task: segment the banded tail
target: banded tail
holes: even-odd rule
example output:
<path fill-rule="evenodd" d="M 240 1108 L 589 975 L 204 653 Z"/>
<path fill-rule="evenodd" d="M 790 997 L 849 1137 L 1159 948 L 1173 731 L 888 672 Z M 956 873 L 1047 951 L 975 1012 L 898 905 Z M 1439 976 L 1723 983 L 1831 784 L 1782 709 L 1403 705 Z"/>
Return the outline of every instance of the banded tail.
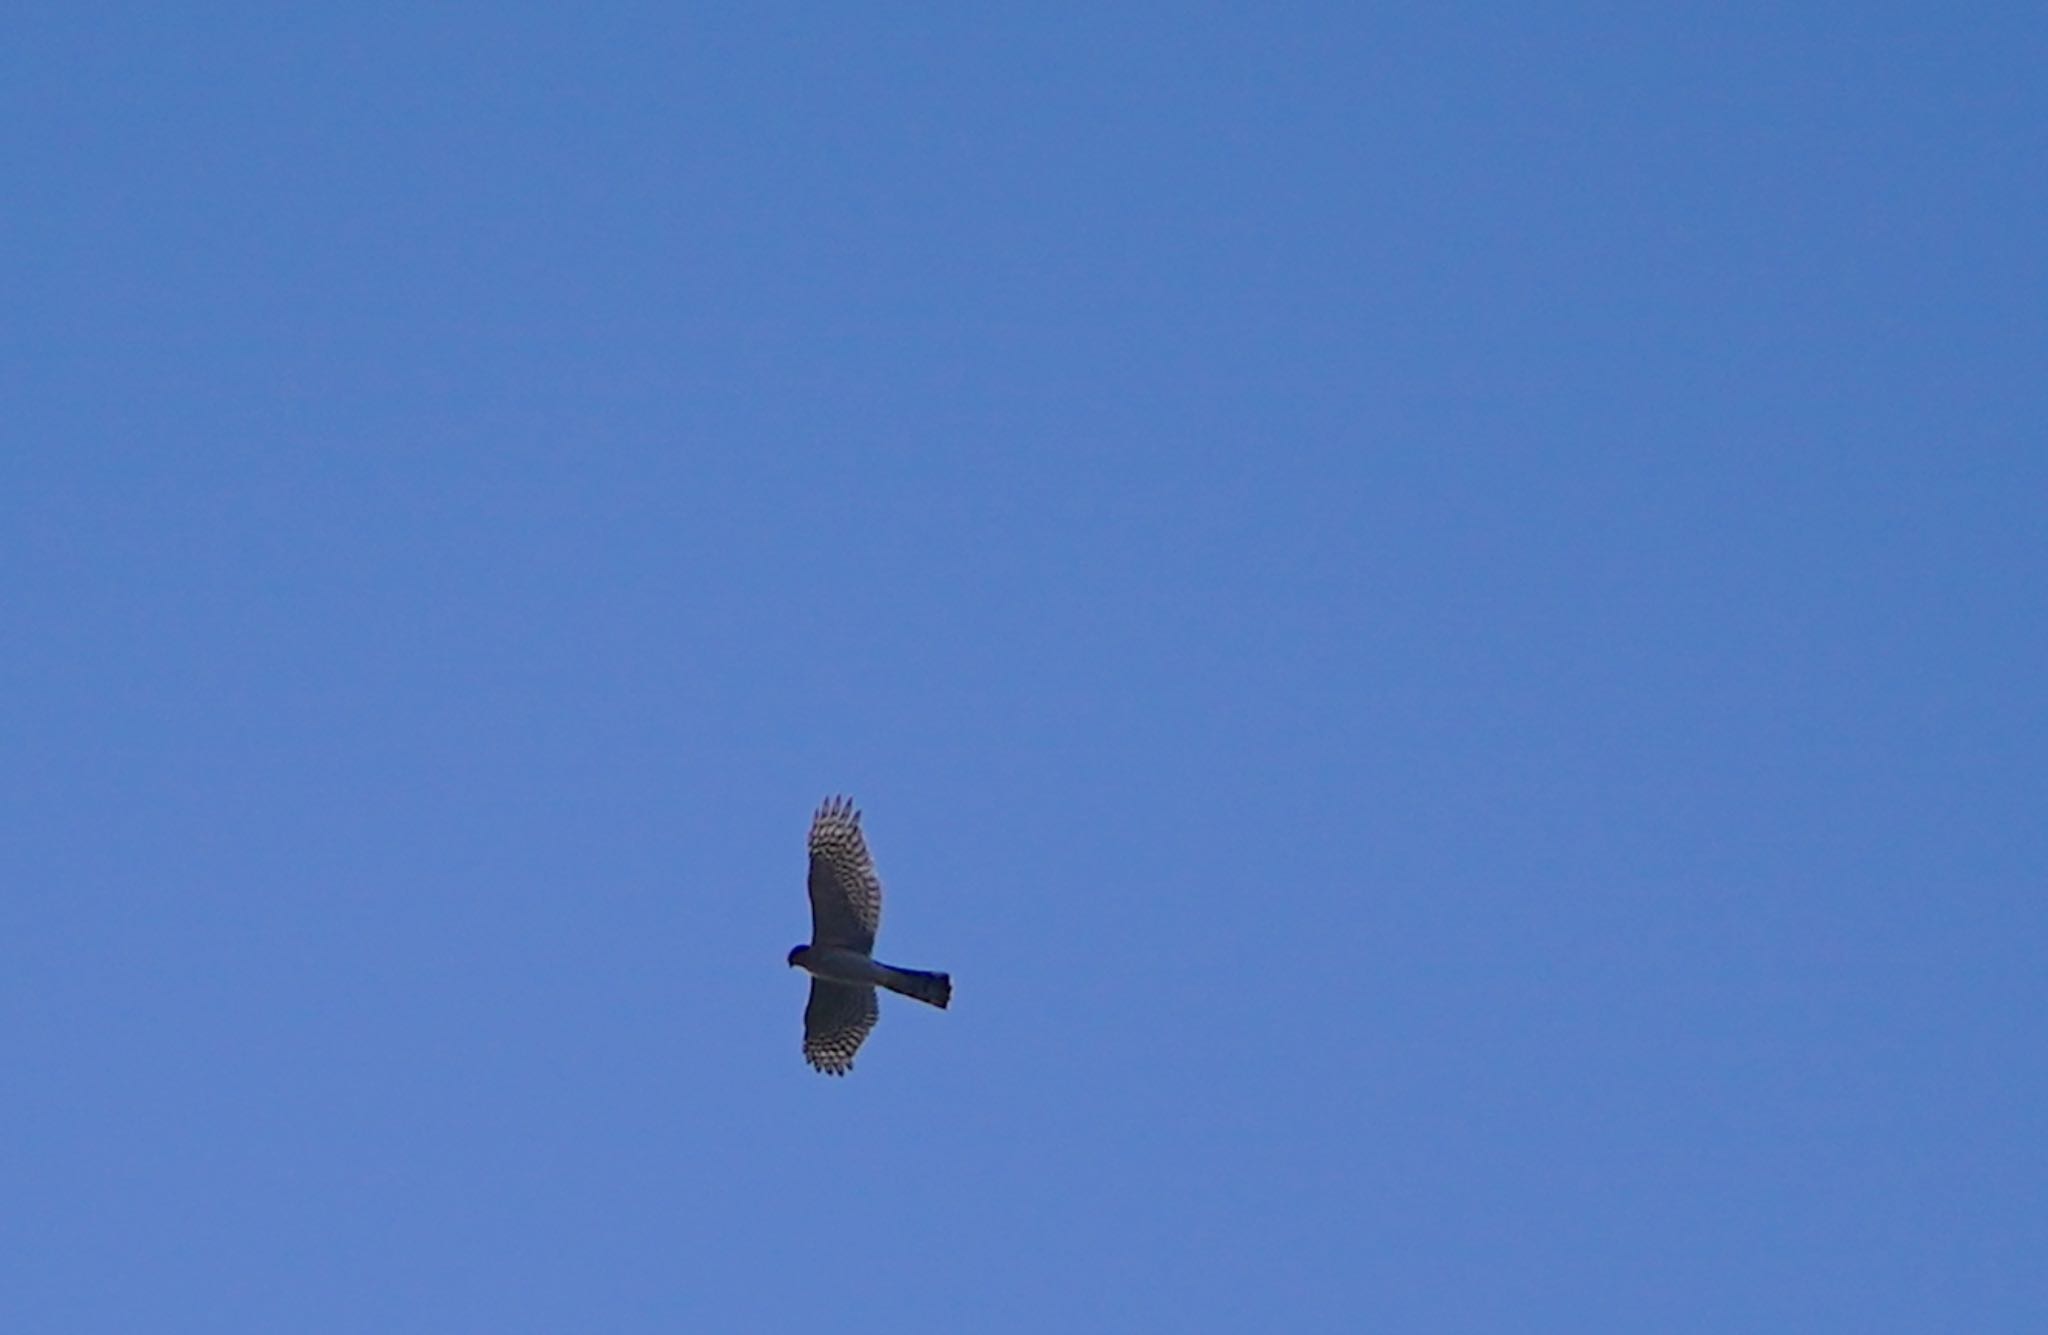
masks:
<path fill-rule="evenodd" d="M 942 1009 L 949 1005 L 952 989 L 950 977 L 948 973 L 905 969 L 892 966 L 882 966 L 887 973 L 881 983 L 890 990 Z"/>

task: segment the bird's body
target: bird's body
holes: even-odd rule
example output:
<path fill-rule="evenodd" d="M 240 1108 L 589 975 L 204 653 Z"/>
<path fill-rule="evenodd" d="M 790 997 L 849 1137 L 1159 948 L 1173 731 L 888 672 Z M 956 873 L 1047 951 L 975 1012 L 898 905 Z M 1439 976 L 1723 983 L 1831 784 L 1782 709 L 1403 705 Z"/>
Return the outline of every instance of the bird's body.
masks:
<path fill-rule="evenodd" d="M 882 963 L 863 953 L 843 949 L 801 946 L 792 951 L 791 963 L 806 970 L 815 978 L 843 984 L 878 986 L 945 1009 L 950 999 L 950 978 L 946 973 L 904 969 Z"/>
<path fill-rule="evenodd" d="M 805 1059 L 822 1073 L 842 1075 L 851 1070 L 854 1054 L 878 1020 L 877 986 L 945 1009 L 951 1000 L 951 978 L 945 973 L 898 968 L 873 960 L 872 951 L 880 917 L 881 887 L 859 825 L 859 814 L 845 798 L 831 798 L 815 813 L 809 837 L 810 866 L 808 882 L 813 921 L 812 942 L 792 948 L 787 963 L 804 969 L 813 977 L 805 1017 Z"/>

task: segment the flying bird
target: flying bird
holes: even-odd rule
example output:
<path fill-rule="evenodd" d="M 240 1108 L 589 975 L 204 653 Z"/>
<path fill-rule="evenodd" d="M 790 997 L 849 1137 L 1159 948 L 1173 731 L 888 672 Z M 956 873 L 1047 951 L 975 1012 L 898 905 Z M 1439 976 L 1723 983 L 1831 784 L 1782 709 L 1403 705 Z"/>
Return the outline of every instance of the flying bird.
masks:
<path fill-rule="evenodd" d="M 803 1051 L 808 1064 L 828 1075 L 843 1075 L 852 1069 L 854 1055 L 878 1021 L 877 986 L 945 1009 L 953 991 L 948 973 L 896 968 L 871 957 L 881 911 L 881 885 L 860 827 L 860 814 L 846 797 L 831 797 L 816 810 L 810 830 L 808 889 L 812 912 L 812 940 L 789 951 L 788 965 L 805 969 L 812 977 L 804 1021 Z"/>

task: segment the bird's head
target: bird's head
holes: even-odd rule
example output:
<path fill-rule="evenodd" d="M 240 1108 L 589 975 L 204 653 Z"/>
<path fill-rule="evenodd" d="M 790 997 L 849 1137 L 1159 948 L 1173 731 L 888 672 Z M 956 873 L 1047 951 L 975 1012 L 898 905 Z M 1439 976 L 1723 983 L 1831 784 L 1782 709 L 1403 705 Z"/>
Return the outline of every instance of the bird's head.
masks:
<path fill-rule="evenodd" d="M 808 944 L 799 944 L 791 949 L 787 958 L 788 965 L 795 968 L 811 948 Z"/>

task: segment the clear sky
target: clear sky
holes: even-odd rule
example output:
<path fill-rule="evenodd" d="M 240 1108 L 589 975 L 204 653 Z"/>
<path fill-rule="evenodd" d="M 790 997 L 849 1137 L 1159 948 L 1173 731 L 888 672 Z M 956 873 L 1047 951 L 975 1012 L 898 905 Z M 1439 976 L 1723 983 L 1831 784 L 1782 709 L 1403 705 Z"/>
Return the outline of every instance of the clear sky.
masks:
<path fill-rule="evenodd" d="M 1128 1331 L 2037 1331 L 2048 1327 L 2048 224 L 2048 20 L 2032 5 L 83 5 L 21 2 L 0 29 L 0 1327 L 11 1332 Z M 857 797 L 889 893 L 881 956 L 955 974 L 949 1013 L 893 999 L 848 1080 L 817 1077 L 798 1055 L 805 824 L 820 797 Z"/>

